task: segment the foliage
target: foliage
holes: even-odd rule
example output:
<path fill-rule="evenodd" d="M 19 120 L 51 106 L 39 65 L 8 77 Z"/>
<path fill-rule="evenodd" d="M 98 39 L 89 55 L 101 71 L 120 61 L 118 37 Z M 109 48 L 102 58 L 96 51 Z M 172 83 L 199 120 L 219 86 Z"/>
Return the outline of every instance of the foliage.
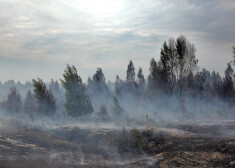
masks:
<path fill-rule="evenodd" d="M 105 103 L 109 102 L 111 99 L 111 92 L 106 82 L 105 76 L 101 68 L 97 68 L 96 72 L 93 76 L 91 80 L 91 78 L 88 78 L 88 82 L 87 93 L 91 98 L 92 96 L 92 102 L 96 110 Z"/>
<path fill-rule="evenodd" d="M 161 144 L 165 143 L 165 139 L 161 135 L 159 136 L 155 135 L 154 131 L 151 129 L 145 130 L 133 129 L 129 131 L 127 131 L 124 127 L 119 137 L 116 142 L 117 144 L 119 154 L 120 153 L 132 153 L 139 154 L 147 152 L 148 153 L 150 153 L 155 149 L 151 148 L 155 145 L 153 144 Z"/>
<path fill-rule="evenodd" d="M 133 83 L 135 80 L 135 70 L 133 62 L 132 63 L 131 59 L 128 65 L 127 70 L 126 81 L 129 83 Z"/>
<path fill-rule="evenodd" d="M 233 48 L 233 54 L 234 60 L 233 63 L 235 67 L 235 45 Z"/>
<path fill-rule="evenodd" d="M 62 80 L 61 78 L 62 85 L 64 88 L 66 92 L 65 94 L 66 100 L 65 108 L 66 108 L 67 113 L 69 116 L 78 117 L 80 116 L 89 114 L 93 112 L 93 108 L 91 104 L 90 98 L 87 96 L 86 91 L 86 87 L 83 83 L 81 78 L 77 73 L 77 71 L 75 67 L 73 66 L 67 65 L 63 75 L 64 79 Z"/>
<path fill-rule="evenodd" d="M 233 72 L 234 72 L 230 63 L 229 64 L 228 62 L 227 67 L 225 71 L 225 76 L 223 82 L 222 89 L 223 87 L 222 92 L 222 94 L 225 99 L 229 101 L 231 101 L 233 90 L 234 86 L 233 88 Z"/>
<path fill-rule="evenodd" d="M 56 102 L 52 92 L 48 90 L 46 84 L 41 80 L 43 79 L 38 78 L 37 80 L 33 79 L 34 93 L 34 97 L 36 98 L 37 102 L 37 112 L 40 114 L 48 115 L 53 116 L 56 111 Z"/>
<path fill-rule="evenodd" d="M 145 88 L 145 79 L 142 71 L 142 67 L 141 69 L 140 67 L 137 75 L 138 79 L 137 90 L 138 88 L 137 93 L 138 96 L 142 96 L 144 92 Z"/>
<path fill-rule="evenodd" d="M 198 61 L 195 56 L 196 50 L 195 46 L 188 41 L 183 35 L 181 35 L 175 40 L 171 37 L 168 42 L 164 42 L 160 53 L 160 59 L 158 67 L 158 71 L 160 80 L 162 83 L 163 88 L 166 92 L 167 93 L 173 93 L 174 89 L 176 89 L 180 96 L 182 94 L 183 88 L 185 85 L 185 81 L 188 75 L 192 75 L 190 74 L 193 73 L 197 66 Z"/>

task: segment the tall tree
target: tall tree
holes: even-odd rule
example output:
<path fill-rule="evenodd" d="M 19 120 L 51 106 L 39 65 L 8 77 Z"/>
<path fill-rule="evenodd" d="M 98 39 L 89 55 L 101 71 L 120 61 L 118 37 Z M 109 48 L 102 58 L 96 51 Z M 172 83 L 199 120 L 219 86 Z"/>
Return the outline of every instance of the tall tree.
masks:
<path fill-rule="evenodd" d="M 177 79 L 179 85 L 178 90 L 179 96 L 181 96 L 185 80 L 185 78 L 190 74 L 188 73 L 194 72 L 197 66 L 198 60 L 197 60 L 195 55 L 196 51 L 194 44 L 192 44 L 182 35 L 176 39 L 177 63 L 176 81 Z"/>
<path fill-rule="evenodd" d="M 101 82 L 105 82 L 106 80 L 103 72 L 101 68 L 97 68 L 96 72 L 93 76 L 93 80 L 96 81 Z"/>
<path fill-rule="evenodd" d="M 235 67 L 235 45 L 233 48 L 233 54 L 234 60 L 233 63 Z"/>
<path fill-rule="evenodd" d="M 176 76 L 175 72 L 177 64 L 177 56 L 175 44 L 175 40 L 172 38 L 171 37 L 168 41 L 168 43 L 164 42 L 160 52 L 160 61 L 162 65 L 162 79 L 166 86 L 167 85 L 168 85 L 170 89 L 171 94 L 172 93 L 175 86 L 175 81 L 176 83 L 175 76 Z"/>
<path fill-rule="evenodd" d="M 153 94 L 156 92 L 167 93 L 168 93 L 169 89 L 169 85 L 167 84 L 166 75 L 165 70 L 164 72 L 163 66 L 161 62 L 156 62 L 153 58 L 150 62 L 150 74 L 148 78 L 148 85 L 147 87 L 148 93 Z"/>
<path fill-rule="evenodd" d="M 175 87 L 178 92 L 179 95 L 183 94 L 182 93 L 183 87 L 186 86 L 185 84 L 187 76 L 192 74 L 189 73 L 194 73 L 195 68 L 196 69 L 198 61 L 195 56 L 196 50 L 195 46 L 188 41 L 183 35 L 180 35 L 176 40 L 176 41 L 172 38 L 169 39 L 168 42 L 164 42 L 160 53 L 160 62 L 162 69 L 161 76 L 161 80 L 165 87 L 166 85 L 166 90 L 169 86 L 170 92 L 173 93 Z"/>
<path fill-rule="evenodd" d="M 133 62 L 132 63 L 131 59 L 128 65 L 127 70 L 126 82 L 130 83 L 134 83 L 135 81 L 135 70 Z"/>
<path fill-rule="evenodd" d="M 91 79 L 88 80 L 88 84 L 87 93 L 91 98 L 94 109 L 96 110 L 100 109 L 101 106 L 105 103 L 105 104 L 109 102 L 107 101 L 111 101 L 111 93 L 108 86 L 106 82 L 105 76 L 101 68 L 97 68 L 96 72 Z"/>
<path fill-rule="evenodd" d="M 117 75 L 116 77 L 114 89 L 115 94 L 117 97 L 121 97 L 125 92 L 126 91 L 125 88 L 125 81 L 121 80 L 119 76 Z"/>
<path fill-rule="evenodd" d="M 140 67 L 137 75 L 138 79 L 138 92 L 139 96 L 142 96 L 144 92 L 145 88 L 145 80 L 142 70 L 142 68 Z"/>
<path fill-rule="evenodd" d="M 150 62 L 150 69 L 149 67 L 150 73 L 148 77 L 148 84 L 147 88 L 148 94 L 152 95 L 154 90 L 155 92 L 157 89 L 158 73 L 158 67 L 157 63 L 153 57 Z"/>
<path fill-rule="evenodd" d="M 225 76 L 223 82 L 223 96 L 226 100 L 230 101 L 232 97 L 233 89 L 233 72 L 234 72 L 232 68 L 231 63 L 229 63 L 228 62 L 227 67 L 225 71 Z"/>
<path fill-rule="evenodd" d="M 43 79 L 38 78 L 37 80 L 33 79 L 34 93 L 34 97 L 36 98 L 37 102 L 37 110 L 39 114 L 42 114 L 52 116 L 56 111 L 56 102 L 52 92 L 48 90 L 46 84 L 41 80 Z"/>
<path fill-rule="evenodd" d="M 85 84 L 84 85 L 81 78 L 77 73 L 77 71 L 75 67 L 73 66 L 67 65 L 63 75 L 64 79 L 61 79 L 62 85 L 64 88 L 66 92 L 65 94 L 66 100 L 65 106 L 67 113 L 69 116 L 78 117 L 80 116 L 89 114 L 93 112 L 93 108 L 91 104 L 90 98 L 87 96 L 86 89 L 87 91 Z"/>

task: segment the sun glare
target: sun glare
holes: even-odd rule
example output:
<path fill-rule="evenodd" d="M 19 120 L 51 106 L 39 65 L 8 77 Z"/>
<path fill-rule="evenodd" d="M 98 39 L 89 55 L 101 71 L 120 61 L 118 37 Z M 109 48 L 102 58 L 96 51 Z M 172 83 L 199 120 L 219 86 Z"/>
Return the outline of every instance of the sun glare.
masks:
<path fill-rule="evenodd" d="M 95 17 L 109 17 L 115 15 L 116 15 L 120 12 L 123 7 L 123 0 L 84 0 L 82 1 L 71 1 L 70 5 L 77 10 L 82 12 L 86 13 Z"/>

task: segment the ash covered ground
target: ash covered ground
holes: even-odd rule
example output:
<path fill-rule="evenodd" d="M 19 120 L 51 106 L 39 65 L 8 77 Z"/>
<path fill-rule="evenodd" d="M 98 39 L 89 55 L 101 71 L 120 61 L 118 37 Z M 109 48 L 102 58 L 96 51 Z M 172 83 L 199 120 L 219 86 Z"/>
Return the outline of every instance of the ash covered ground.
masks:
<path fill-rule="evenodd" d="M 69 126 L 37 126 L 24 123 L 17 119 L 1 120 L 0 129 L 0 168 L 27 168 L 31 167 L 40 168 L 67 168 L 84 167 L 88 168 L 113 167 L 151 167 L 222 167 L 235 167 L 235 120 L 200 123 L 181 122 L 161 123 L 150 123 L 151 128 L 146 129 L 143 122 L 143 126 L 135 127 L 130 123 L 131 126 L 115 126 L 108 122 L 103 123 L 95 126 L 84 121 L 75 121 Z"/>

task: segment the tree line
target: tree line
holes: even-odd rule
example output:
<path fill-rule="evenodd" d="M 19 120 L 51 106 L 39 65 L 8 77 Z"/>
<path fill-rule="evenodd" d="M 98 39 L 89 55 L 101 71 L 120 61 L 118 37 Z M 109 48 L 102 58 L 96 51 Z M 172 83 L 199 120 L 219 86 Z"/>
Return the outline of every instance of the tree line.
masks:
<path fill-rule="evenodd" d="M 160 58 L 157 62 L 154 58 L 150 61 L 149 74 L 145 79 L 141 66 L 136 73 L 134 63 L 130 59 L 126 73 L 126 79 L 122 79 L 117 75 L 114 85 L 106 82 L 105 76 L 101 68 L 98 68 L 93 76 L 88 78 L 87 84 L 83 82 L 74 65 L 66 65 L 63 76 L 60 82 L 52 80 L 48 86 L 40 78 L 32 80 L 33 92 L 29 90 L 23 103 L 20 95 L 16 87 L 11 87 L 6 101 L 2 101 L 1 106 L 5 111 L 17 113 L 23 111 L 30 116 L 41 115 L 53 116 L 57 111 L 59 105 L 63 104 L 64 106 L 59 107 L 66 111 L 66 115 L 76 118 L 85 115 L 93 113 L 95 111 L 99 111 L 97 114 L 103 118 L 107 118 L 111 115 L 115 117 L 120 117 L 124 112 L 124 108 L 120 105 L 126 102 L 130 103 L 130 99 L 135 104 L 142 105 L 147 102 L 157 102 L 160 97 L 176 97 L 181 103 L 188 98 L 203 100 L 209 102 L 216 98 L 225 102 L 230 106 L 234 106 L 235 98 L 234 80 L 235 78 L 232 66 L 232 61 L 228 63 L 223 77 L 217 72 L 213 71 L 211 72 L 205 69 L 199 70 L 198 65 L 198 60 L 196 57 L 196 47 L 185 36 L 181 35 L 175 39 L 171 38 L 163 43 L 160 52 Z M 235 47 L 233 47 L 233 55 L 234 59 L 233 63 L 235 66 Z M 110 109 L 106 109 L 108 104 L 111 104 Z M 56 102 L 61 99 L 60 103 Z"/>

